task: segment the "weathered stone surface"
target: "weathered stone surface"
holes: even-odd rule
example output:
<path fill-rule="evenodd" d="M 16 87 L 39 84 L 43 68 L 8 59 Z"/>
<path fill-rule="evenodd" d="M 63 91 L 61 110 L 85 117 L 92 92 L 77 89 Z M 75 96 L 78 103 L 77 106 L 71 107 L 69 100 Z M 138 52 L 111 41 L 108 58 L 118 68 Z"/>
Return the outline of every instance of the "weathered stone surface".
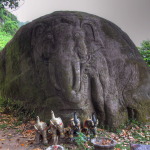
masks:
<path fill-rule="evenodd" d="M 56 12 L 39 18 L 21 28 L 0 54 L 0 95 L 11 98 L 11 99 L 23 101 L 26 107 L 36 110 L 37 114 L 44 119 L 50 119 L 50 111 L 53 110 L 56 114 L 58 116 L 65 118 L 71 117 L 73 111 L 77 111 L 82 119 L 85 114 L 90 116 L 94 110 L 95 111 L 101 124 L 104 124 L 112 127 L 116 127 L 126 121 L 130 118 L 142 121 L 148 121 L 150 114 L 150 74 L 146 65 L 135 46 L 127 35 L 121 29 L 111 22 L 99 17 L 85 13 L 79 12 Z"/>

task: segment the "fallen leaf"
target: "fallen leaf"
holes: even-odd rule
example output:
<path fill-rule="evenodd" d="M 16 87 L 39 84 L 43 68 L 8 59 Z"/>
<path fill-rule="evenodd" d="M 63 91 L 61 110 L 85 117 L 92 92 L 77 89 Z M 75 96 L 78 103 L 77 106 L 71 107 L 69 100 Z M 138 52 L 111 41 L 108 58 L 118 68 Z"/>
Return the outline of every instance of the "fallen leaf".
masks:
<path fill-rule="evenodd" d="M 25 144 L 20 144 L 21 146 L 25 146 Z"/>
<path fill-rule="evenodd" d="M 32 133 L 34 131 L 32 130 L 27 130 L 26 133 Z"/>

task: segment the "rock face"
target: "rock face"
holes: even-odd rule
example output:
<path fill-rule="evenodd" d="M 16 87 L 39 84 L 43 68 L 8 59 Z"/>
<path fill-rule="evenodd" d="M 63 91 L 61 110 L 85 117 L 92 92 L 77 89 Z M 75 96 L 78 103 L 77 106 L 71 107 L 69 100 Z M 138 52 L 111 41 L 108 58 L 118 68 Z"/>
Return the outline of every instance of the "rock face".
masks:
<path fill-rule="evenodd" d="M 79 12 L 56 12 L 39 18 L 21 28 L 3 50 L 0 54 L 0 95 L 16 100 L 22 101 L 27 108 L 35 110 L 37 114 L 44 119 L 50 119 L 50 111 L 53 110 L 57 116 L 59 116 L 66 120 L 72 116 L 72 112 L 76 111 L 82 119 L 91 114 L 95 110 L 100 123 L 112 127 L 116 127 L 130 119 L 136 119 L 142 121 L 148 121 L 150 114 L 150 74 L 146 65 L 135 46 L 130 39 L 121 29 L 111 22 L 99 17 L 85 13 Z"/>

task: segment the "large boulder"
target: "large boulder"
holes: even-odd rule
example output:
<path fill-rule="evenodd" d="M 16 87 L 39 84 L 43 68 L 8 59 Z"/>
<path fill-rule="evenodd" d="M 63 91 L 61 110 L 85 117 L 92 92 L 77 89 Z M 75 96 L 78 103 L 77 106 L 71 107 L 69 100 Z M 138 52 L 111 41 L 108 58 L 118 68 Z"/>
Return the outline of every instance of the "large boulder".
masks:
<path fill-rule="evenodd" d="M 40 115 L 44 119 L 50 119 L 50 111 L 53 110 L 57 116 L 59 116 L 66 120 L 72 116 L 72 112 L 76 111 L 82 119 L 90 115 L 95 111 L 101 125 L 107 125 L 111 127 L 116 127 L 130 119 L 136 119 L 140 121 L 148 121 L 150 117 L 150 74 L 148 68 L 142 59 L 137 49 L 126 33 L 124 33 L 121 29 L 111 22 L 97 16 L 80 12 L 69 12 L 55 12 L 37 19 L 20 28 L 12 40 L 7 45 L 0 54 L 0 92 L 1 96 L 16 100 L 22 101 L 27 108 L 35 110 L 36 114 Z"/>

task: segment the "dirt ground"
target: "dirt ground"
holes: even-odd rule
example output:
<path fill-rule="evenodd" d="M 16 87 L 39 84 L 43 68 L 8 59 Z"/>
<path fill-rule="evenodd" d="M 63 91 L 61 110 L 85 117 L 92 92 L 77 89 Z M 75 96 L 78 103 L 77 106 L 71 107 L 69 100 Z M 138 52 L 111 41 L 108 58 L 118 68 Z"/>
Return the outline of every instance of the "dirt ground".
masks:
<path fill-rule="evenodd" d="M 33 125 L 35 122 L 33 121 L 25 123 L 20 122 L 15 118 L 10 115 L 0 113 L 0 150 L 41 150 L 46 149 L 46 146 L 36 144 L 34 138 L 35 140 L 35 131 Z"/>
<path fill-rule="evenodd" d="M 0 130 L 0 150 L 46 150 L 46 148 L 47 148 L 51 145 L 53 144 L 47 144 L 49 145 L 45 146 L 42 144 L 36 144 L 34 138 L 35 138 L 35 134 L 34 131 L 32 134 L 32 130 L 27 130 L 25 134 L 20 132 L 17 132 L 17 129 L 8 129 L 4 130 Z M 70 149 L 76 149 L 76 146 L 74 144 L 70 144 L 66 146 Z"/>
<path fill-rule="evenodd" d="M 16 132 L 16 129 L 7 129 L 9 130 L 0 131 L 0 149 L 5 150 L 30 150 L 34 149 L 34 145 L 33 144 L 29 146 L 28 142 L 31 141 L 32 141 L 32 140 L 26 137 L 25 137 L 21 134 Z"/>
<path fill-rule="evenodd" d="M 54 145 L 51 143 L 51 139 L 50 135 L 48 138 L 49 142 L 50 143 L 46 145 L 40 144 L 36 144 L 35 139 L 35 132 L 36 132 L 33 125 L 35 124 L 35 121 L 33 120 L 29 121 L 26 123 L 19 122 L 16 118 L 10 115 L 6 114 L 0 113 L 0 150 L 46 150 L 49 146 Z M 76 149 L 76 145 L 75 145 L 71 143 L 67 143 L 66 139 L 62 139 L 64 140 L 59 140 L 59 144 L 65 143 L 66 148 L 70 149 Z"/>

